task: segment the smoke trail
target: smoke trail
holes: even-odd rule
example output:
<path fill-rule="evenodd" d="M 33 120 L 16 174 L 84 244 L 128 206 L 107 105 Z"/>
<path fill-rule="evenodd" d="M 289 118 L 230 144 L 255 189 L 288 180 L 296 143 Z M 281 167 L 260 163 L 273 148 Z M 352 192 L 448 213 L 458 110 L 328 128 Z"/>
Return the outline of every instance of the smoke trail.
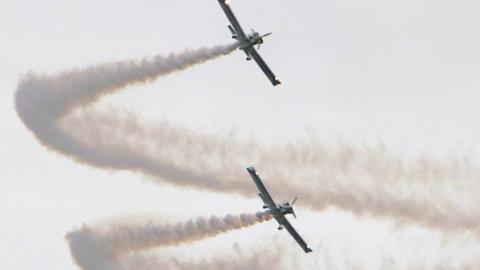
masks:
<path fill-rule="evenodd" d="M 477 218 L 480 217 L 480 205 L 476 195 L 480 191 L 478 170 L 466 160 L 446 162 L 421 158 L 409 162 L 394 157 L 382 148 L 355 147 L 347 145 L 333 146 L 322 145 L 314 139 L 284 146 L 276 146 L 268 149 L 254 143 L 242 144 L 220 136 L 209 137 L 196 134 L 189 130 L 164 123 L 157 123 L 151 128 L 140 125 L 133 115 L 121 119 L 93 112 L 85 112 L 65 125 L 70 129 L 77 128 L 81 133 L 71 132 L 72 136 L 81 140 L 90 140 L 103 151 L 112 153 L 127 149 L 141 149 L 141 153 L 146 159 L 158 164 L 171 164 L 182 170 L 184 175 L 189 174 L 190 178 L 171 178 L 157 167 L 148 168 L 142 172 L 168 181 L 176 186 L 187 185 L 222 192 L 240 193 L 247 197 L 257 194 L 244 170 L 245 164 L 256 164 L 261 174 L 266 176 L 267 184 L 276 198 L 283 199 L 299 195 L 301 203 L 315 210 L 321 210 L 333 206 L 361 215 L 392 218 L 400 222 L 415 223 L 430 227 L 449 231 L 476 230 L 478 226 Z M 115 141 L 111 140 L 112 130 L 116 130 L 119 134 L 114 133 Z M 94 131 L 91 126 L 94 121 L 97 127 Z M 103 128 L 99 133 L 98 125 Z"/>
<path fill-rule="evenodd" d="M 141 124 L 134 116 L 99 112 L 87 107 L 102 97 L 122 90 L 125 86 L 145 82 L 231 52 L 236 46 L 230 45 L 184 52 L 180 54 L 141 60 L 106 64 L 49 76 L 29 74 L 20 81 L 16 95 L 16 110 L 25 124 L 45 146 L 83 163 L 102 168 L 136 171 L 151 176 L 154 181 L 165 181 L 177 186 L 186 186 L 251 196 L 255 194 L 252 183 L 248 180 L 244 169 L 246 165 L 255 164 L 266 178 L 271 180 L 267 184 L 276 198 L 290 198 L 298 194 L 303 204 L 313 209 L 320 210 L 333 206 L 361 215 L 392 218 L 400 222 L 415 223 L 448 231 L 477 230 L 480 216 L 480 202 L 476 197 L 480 190 L 478 170 L 467 161 L 442 162 L 423 158 L 409 162 L 395 158 L 382 148 L 355 147 L 346 145 L 326 146 L 313 139 L 293 143 L 289 145 L 266 148 L 254 143 L 237 143 L 228 138 L 200 135 L 190 130 L 166 123 L 147 126 Z"/>
<path fill-rule="evenodd" d="M 160 225 L 150 222 L 146 222 L 142 224 L 133 223 L 129 223 L 121 225 L 117 224 L 108 224 L 91 228 L 85 226 L 79 230 L 73 231 L 66 235 L 72 255 L 76 263 L 84 270 L 111 269 L 124 269 L 121 265 L 129 265 L 134 261 L 145 264 L 145 260 L 140 260 L 138 256 L 128 257 L 134 253 L 160 247 L 172 246 L 196 241 L 243 228 L 272 219 L 271 215 L 264 212 L 259 212 L 255 214 L 227 215 L 223 218 L 219 218 L 215 216 L 208 218 L 201 217 L 184 223 L 180 223 L 173 225 L 168 225 L 164 224 Z M 137 262 L 136 269 L 142 269 Z"/>
<path fill-rule="evenodd" d="M 141 154 L 126 151 L 125 155 L 133 157 L 129 159 L 119 160 L 110 153 L 95 151 L 94 147 L 88 147 L 75 140 L 57 125 L 59 120 L 77 108 L 81 108 L 94 102 L 104 95 L 108 95 L 129 85 L 145 82 L 173 72 L 182 70 L 192 66 L 230 53 L 236 48 L 236 44 L 232 45 L 207 48 L 192 51 L 186 51 L 177 55 L 173 54 L 167 57 L 159 56 L 144 60 L 112 63 L 90 67 L 82 70 L 72 70 L 53 77 L 38 75 L 31 73 L 20 81 L 16 95 L 16 106 L 18 114 L 27 127 L 32 131 L 40 142 L 51 149 L 58 151 L 79 161 L 96 166 L 112 168 L 129 168 L 137 166 L 145 167 L 156 166 L 148 160 L 144 160 Z M 168 172 L 169 168 L 165 166 L 164 170 Z"/>

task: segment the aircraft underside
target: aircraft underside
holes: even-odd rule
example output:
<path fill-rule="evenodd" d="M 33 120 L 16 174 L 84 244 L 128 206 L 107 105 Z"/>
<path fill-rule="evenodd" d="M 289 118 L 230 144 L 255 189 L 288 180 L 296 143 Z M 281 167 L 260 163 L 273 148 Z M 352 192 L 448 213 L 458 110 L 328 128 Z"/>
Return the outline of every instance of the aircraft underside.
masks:
<path fill-rule="evenodd" d="M 260 45 L 263 44 L 263 38 L 271 34 L 269 33 L 262 35 L 252 29 L 252 34 L 246 35 L 241 26 L 230 7 L 228 3 L 224 0 L 218 0 L 227 18 L 230 22 L 229 29 L 233 39 L 237 40 L 239 43 L 239 49 L 244 51 L 247 56 L 247 60 L 255 59 L 255 61 L 273 85 L 275 86 L 281 83 L 262 58 L 258 53 L 254 47 L 258 45 L 257 49 L 260 49 Z"/>
<path fill-rule="evenodd" d="M 285 216 L 288 214 L 292 214 L 295 218 L 296 216 L 293 207 L 297 199 L 296 197 L 292 202 L 281 202 L 277 204 L 273 199 L 270 194 L 253 167 L 249 167 L 247 170 L 254 181 L 255 184 L 260 191 L 259 195 L 263 202 L 264 203 L 263 208 L 266 209 L 263 213 L 267 213 L 272 215 L 278 223 L 278 230 L 286 229 L 294 239 L 301 247 L 307 253 L 312 251 L 310 247 L 306 243 L 303 239 L 293 227 Z"/>

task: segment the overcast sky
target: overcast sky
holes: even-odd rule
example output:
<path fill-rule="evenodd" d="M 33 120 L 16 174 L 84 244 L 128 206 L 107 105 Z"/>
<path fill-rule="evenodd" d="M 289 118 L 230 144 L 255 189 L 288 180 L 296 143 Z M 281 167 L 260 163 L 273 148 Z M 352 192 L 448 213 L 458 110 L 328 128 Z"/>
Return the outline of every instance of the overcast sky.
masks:
<path fill-rule="evenodd" d="M 266 144 L 287 143 L 312 134 L 328 145 L 342 141 L 354 145 L 382 145 L 402 159 L 409 160 L 420 155 L 442 160 L 467 157 L 478 167 L 480 134 L 479 108 L 480 71 L 480 2 L 471 0 L 333 1 L 232 0 L 232 7 L 245 30 L 252 28 L 262 33 L 273 32 L 262 46 L 260 53 L 283 84 L 273 88 L 254 63 L 245 61 L 245 55 L 239 52 L 148 84 L 136 86 L 101 101 L 102 106 L 112 105 L 134 112 L 147 121 L 164 120 L 200 132 L 226 134 L 232 130 Z M 108 61 L 124 60 L 230 43 L 226 17 L 215 0 L 205 1 L 49 1 L 5 0 L 0 9 L 0 103 L 0 269 L 75 269 L 64 235 L 72 229 L 114 218 L 143 215 L 162 217 L 170 221 L 217 214 L 251 212 L 260 209 L 260 201 L 233 196 L 153 184 L 143 176 L 129 172 L 105 171 L 78 164 L 40 145 L 15 112 L 14 96 L 20 76 L 28 72 L 51 73 Z M 340 259 L 344 255 L 359 266 L 381 270 L 383 255 L 414 261 L 413 249 L 426 257 L 439 258 L 420 265 L 430 266 L 458 253 L 466 253 L 459 266 L 478 263 L 479 244 L 467 237 L 444 247 L 442 234 L 407 225 L 401 232 L 390 228 L 397 226 L 390 220 L 359 220 L 347 213 L 335 209 L 314 213 L 298 207 L 299 219 L 293 222 L 317 251 L 308 257 L 305 269 L 318 268 L 345 269 Z M 237 243 L 249 250 L 249 239 L 275 239 L 277 243 L 294 246 L 292 242 L 270 222 L 181 249 L 201 258 Z M 325 256 L 335 254 L 333 261 L 325 262 Z M 291 256 L 304 256 L 298 249 Z M 246 173 L 244 181 L 251 181 Z"/>

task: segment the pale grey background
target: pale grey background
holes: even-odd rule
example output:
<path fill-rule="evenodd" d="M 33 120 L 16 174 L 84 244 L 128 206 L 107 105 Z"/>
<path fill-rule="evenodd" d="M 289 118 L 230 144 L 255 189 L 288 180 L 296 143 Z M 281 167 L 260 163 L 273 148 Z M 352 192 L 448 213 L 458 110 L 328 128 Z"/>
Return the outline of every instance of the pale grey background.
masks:
<path fill-rule="evenodd" d="M 282 86 L 273 88 L 255 65 L 245 61 L 241 52 L 131 90 L 103 101 L 132 110 L 148 119 L 164 119 L 205 132 L 227 132 L 232 128 L 248 136 L 254 136 L 266 143 L 285 142 L 300 138 L 312 130 L 328 144 L 340 139 L 353 144 L 383 144 L 394 153 L 407 158 L 421 153 L 440 158 L 466 155 L 477 162 L 480 125 L 478 99 L 480 59 L 480 1 L 423 0 L 383 1 L 378 0 L 350 1 L 327 0 L 323 1 L 238 0 L 231 3 L 244 28 L 273 33 L 265 42 L 260 53 L 282 81 Z M 0 269 L 75 269 L 63 236 L 72 228 L 114 217 L 135 214 L 158 214 L 172 218 L 185 219 L 193 216 L 257 210 L 259 202 L 217 194 L 179 190 L 169 187 L 158 187 L 131 173 L 110 173 L 79 165 L 43 148 L 25 128 L 15 113 L 13 98 L 19 76 L 29 71 L 50 72 L 107 61 L 135 58 L 231 42 L 226 19 L 216 1 L 16 1 L 2 1 L 0 11 L 0 210 Z M 307 230 L 306 234 L 315 236 L 312 246 L 318 249 L 322 241 L 347 242 L 353 257 L 373 269 L 379 265 L 385 243 L 393 240 L 382 222 L 353 221 L 348 215 L 333 211 L 295 221 Z M 436 233 L 429 233 L 423 241 L 425 256 L 441 256 Z M 238 234 L 273 236 L 272 226 L 264 225 Z M 213 241 L 213 250 L 224 243 L 226 248 L 239 237 L 234 234 Z M 378 238 L 366 247 L 359 244 L 362 235 L 377 232 Z M 399 256 L 412 257 L 407 247 L 416 241 L 405 240 Z M 195 208 L 184 207 L 180 204 L 184 198 L 198 199 Z M 311 265 L 322 265 L 319 251 L 309 258 Z M 173 201 L 182 207 L 170 208 Z M 202 250 L 192 246 L 193 254 Z M 406 236 L 416 240 L 414 232 Z"/>

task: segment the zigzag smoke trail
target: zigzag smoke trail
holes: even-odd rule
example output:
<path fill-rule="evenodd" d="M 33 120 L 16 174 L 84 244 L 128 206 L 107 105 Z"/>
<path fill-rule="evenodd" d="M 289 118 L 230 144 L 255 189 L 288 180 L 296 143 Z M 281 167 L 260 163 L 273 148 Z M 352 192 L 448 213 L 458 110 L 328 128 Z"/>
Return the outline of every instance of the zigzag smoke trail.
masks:
<path fill-rule="evenodd" d="M 480 203 L 476 198 L 480 190 L 478 170 L 467 160 L 453 161 L 437 161 L 425 158 L 407 162 L 394 157 L 382 148 L 356 147 L 347 145 L 325 146 L 313 139 L 267 148 L 254 142 L 242 143 L 220 136 L 199 135 L 188 129 L 164 122 L 147 125 L 142 124 L 135 116 L 116 113 L 104 113 L 94 110 L 91 106 L 102 97 L 116 93 L 128 86 L 154 80 L 165 75 L 180 71 L 230 53 L 235 49 L 236 44 L 188 51 L 166 57 L 158 56 L 141 60 L 102 64 L 82 69 L 68 71 L 55 75 L 28 74 L 20 80 L 15 98 L 17 112 L 24 123 L 44 146 L 85 164 L 105 169 L 134 171 L 150 176 L 153 181 L 166 182 L 175 185 L 251 196 L 255 194 L 251 182 L 245 179 L 245 165 L 255 164 L 264 175 L 273 180 L 268 184 L 276 198 L 288 198 L 298 195 L 303 205 L 315 210 L 321 210 L 332 206 L 360 215 L 365 215 L 378 218 L 388 217 L 402 223 L 412 223 L 449 232 L 468 230 L 477 231 L 480 214 Z"/>

